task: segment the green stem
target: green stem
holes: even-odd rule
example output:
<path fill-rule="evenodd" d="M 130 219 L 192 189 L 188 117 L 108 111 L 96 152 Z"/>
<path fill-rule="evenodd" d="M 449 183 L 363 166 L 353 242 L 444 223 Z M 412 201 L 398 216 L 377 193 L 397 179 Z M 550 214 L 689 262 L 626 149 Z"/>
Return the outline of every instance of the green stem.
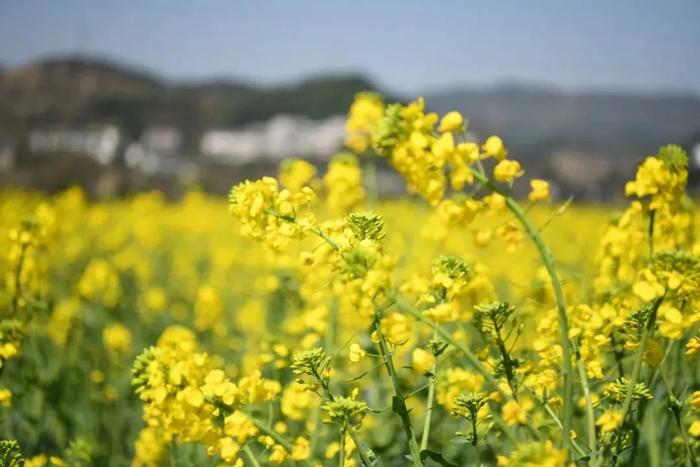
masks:
<path fill-rule="evenodd" d="M 623 425 L 630 410 L 635 387 L 638 381 L 649 335 L 654 325 L 658 308 L 663 300 L 663 296 L 654 302 L 654 307 L 642 331 L 642 335 L 637 353 L 635 358 L 632 375 L 631 375 L 622 408 L 622 423 Z"/>
<path fill-rule="evenodd" d="M 337 302 L 334 298 L 329 305 L 329 313 L 327 325 L 324 338 L 324 346 L 329 354 L 333 354 L 334 350 L 336 322 L 337 320 Z M 310 436 L 310 443 L 311 451 L 313 454 L 318 443 L 320 432 L 319 428 L 321 411 L 320 405 L 315 405 L 312 415 L 315 429 L 312 432 Z"/>
<path fill-rule="evenodd" d="M 505 197 L 507 207 L 518 220 L 532 240 L 539 252 L 546 269 L 551 279 L 554 292 L 558 316 L 560 336 L 560 344 L 562 348 L 562 375 L 564 392 L 563 397 L 563 414 L 562 418 L 563 432 L 562 441 L 565 447 L 569 446 L 569 434 L 571 427 L 573 412 L 573 385 L 571 357 L 572 353 L 572 343 L 568 338 L 569 328 L 566 313 L 566 306 L 562 286 L 555 267 L 555 263 L 550 251 L 537 230 L 527 217 L 525 213 L 516 201 L 509 195 L 505 193 L 488 179 L 484 172 L 475 171 L 474 176 L 481 183 L 487 186 L 493 191 L 498 193 Z"/>
<path fill-rule="evenodd" d="M 24 262 L 27 249 L 28 248 L 26 244 L 22 244 L 15 273 L 15 277 L 14 290 L 12 300 L 11 315 L 15 315 L 17 312 L 20 296 L 22 295 L 21 280 L 21 274 L 23 267 Z"/>
<path fill-rule="evenodd" d="M 339 459 L 339 467 L 345 467 L 345 434 L 344 430 L 340 430 L 340 438 Z"/>
<path fill-rule="evenodd" d="M 496 339 L 496 344 L 500 353 L 504 368 L 507 382 L 513 394 L 514 399 L 517 401 L 517 389 L 515 383 L 514 365 L 501 334 L 501 329 L 494 318 L 493 322 Z"/>
<path fill-rule="evenodd" d="M 592 398 L 583 361 L 580 357 L 577 356 L 577 367 L 580 379 L 581 379 L 586 405 L 586 415 L 588 435 L 588 446 L 592 453 L 597 451 L 597 445 L 595 423 L 595 418 L 592 403 Z"/>
<path fill-rule="evenodd" d="M 311 232 L 315 234 L 321 238 L 329 244 L 334 250 L 339 251 L 339 247 L 336 242 L 324 233 L 319 227 L 314 227 L 316 228 L 311 229 Z"/>
<path fill-rule="evenodd" d="M 513 396 L 504 392 L 493 377 L 483 366 L 471 350 L 452 336 L 449 331 L 425 316 L 418 310 L 407 303 L 399 294 L 393 296 L 396 305 L 402 310 L 412 316 L 417 320 L 431 327 L 434 331 L 463 354 L 473 369 L 483 376 L 487 384 L 492 388 L 500 393 L 504 398 L 509 399 Z M 511 442 L 516 443 L 518 440 L 510 427 L 506 425 L 499 415 L 495 411 L 492 415 L 494 421 L 508 438 Z"/>
<path fill-rule="evenodd" d="M 422 451 L 428 448 L 429 438 L 431 425 L 432 413 L 434 409 L 435 391 L 435 378 L 436 377 L 432 376 L 428 390 L 428 397 L 427 402 L 428 406 L 426 410 L 426 413 L 421 441 L 420 449 Z"/>
<path fill-rule="evenodd" d="M 475 465 L 479 467 L 481 466 L 480 453 L 478 445 L 478 439 L 476 415 L 472 416 L 472 443 L 475 453 Z"/>
<path fill-rule="evenodd" d="M 378 192 L 377 173 L 375 161 L 375 156 L 372 154 L 368 154 L 363 157 L 365 162 L 364 167 L 364 175 L 365 173 L 364 181 L 368 204 L 372 206 L 378 201 Z"/>
<path fill-rule="evenodd" d="M 312 453 L 314 453 L 317 445 L 320 431 L 319 429 L 319 425 L 321 421 L 321 405 L 317 404 L 314 408 L 312 413 L 312 417 L 315 429 L 310 433 L 310 449 Z"/>
<path fill-rule="evenodd" d="M 432 366 L 430 379 L 428 389 L 427 406 L 420 446 L 420 451 L 426 450 L 428 447 L 430 433 L 432 414 L 434 408 L 435 394 L 435 383 L 437 367 L 437 356 Z M 437 332 L 434 330 L 433 338 L 437 338 Z"/>
<path fill-rule="evenodd" d="M 659 445 L 659 439 L 657 429 L 657 422 L 655 418 L 654 408 L 648 412 L 651 415 L 645 420 L 645 424 L 648 446 L 650 467 L 660 467 L 661 463 L 661 455 Z"/>
<path fill-rule="evenodd" d="M 443 327 L 429 318 L 425 316 L 421 312 L 410 305 L 398 294 L 394 298 L 396 304 L 401 310 L 415 318 L 417 320 L 429 326 L 451 345 L 460 351 L 464 356 L 473 369 L 483 376 L 488 385 L 494 389 L 501 391 L 498 384 L 491 374 L 486 370 L 473 352 L 467 347 L 452 336 L 452 334 Z"/>
<path fill-rule="evenodd" d="M 260 464 L 253 453 L 248 444 L 243 445 L 243 450 L 249 459 L 253 467 L 260 467 Z"/>
<path fill-rule="evenodd" d="M 476 467 L 481 467 L 480 454 L 478 443 L 477 419 L 478 415 L 478 410 L 470 411 L 470 418 L 472 429 L 472 445 L 474 449 L 475 453 L 475 463 Z"/>
<path fill-rule="evenodd" d="M 283 447 L 287 452 L 291 454 L 293 450 L 293 446 L 291 442 L 282 436 L 278 433 L 272 428 L 254 417 L 250 415 L 248 417 L 258 430 L 267 435 L 271 437 L 275 442 Z M 308 465 L 306 461 L 299 461 L 303 465 Z"/>
<path fill-rule="evenodd" d="M 655 210 L 651 210 L 650 213 L 649 225 L 648 234 L 649 256 L 652 257 L 654 253 L 654 241 L 653 234 L 654 236 L 655 214 Z"/>
<path fill-rule="evenodd" d="M 698 462 L 691 446 L 688 434 L 682 419 L 682 405 L 681 403 L 674 394 L 672 384 L 664 370 L 660 367 L 659 369 L 661 377 L 668 395 L 669 403 L 669 409 L 672 413 L 677 424 L 686 449 L 687 454 L 686 465 L 698 466 Z"/>
<path fill-rule="evenodd" d="M 394 411 L 399 414 L 404 430 L 406 434 L 413 465 L 420 467 L 423 465 L 420 455 L 420 450 L 414 434 L 410 418 L 400 386 L 391 354 L 389 351 L 385 337 L 382 332 L 378 315 L 374 322 L 374 327 L 378 337 L 380 350 L 384 359 L 385 366 L 390 377 L 392 383 L 394 394 L 392 404 Z"/>
<path fill-rule="evenodd" d="M 555 422 L 560 429 L 564 428 L 560 420 L 550 405 L 545 401 L 541 401 L 537 400 L 541 403 L 545 410 Z M 579 456 L 583 457 L 587 454 L 585 452 L 576 441 L 572 439 L 571 442 L 572 446 Z"/>
<path fill-rule="evenodd" d="M 321 238 L 333 248 L 334 250 L 339 251 L 339 247 L 335 241 L 323 232 L 320 228 L 316 226 L 310 229 L 310 231 Z M 265 211 L 268 214 L 292 224 L 298 225 L 295 217 L 287 215 L 283 215 L 271 208 L 266 208 Z"/>
<path fill-rule="evenodd" d="M 348 429 L 348 433 L 356 446 L 360 457 L 365 466 L 371 466 L 377 463 L 372 463 L 372 457 L 368 451 L 365 448 L 364 444 L 359 438 L 356 433 L 352 429 Z"/>

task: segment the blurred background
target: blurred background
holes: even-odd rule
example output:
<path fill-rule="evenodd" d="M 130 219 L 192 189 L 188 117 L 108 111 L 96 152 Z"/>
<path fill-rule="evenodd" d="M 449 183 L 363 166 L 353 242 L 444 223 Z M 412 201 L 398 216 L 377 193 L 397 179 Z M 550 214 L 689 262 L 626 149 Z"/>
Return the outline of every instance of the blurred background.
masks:
<path fill-rule="evenodd" d="M 622 181 L 632 176 L 636 163 L 663 144 L 677 143 L 690 152 L 694 190 L 700 169 L 700 2 L 696 0 L 640 0 L 565 2 L 551 0 L 486 2 L 400 1 L 192 1 L 0 0 L 0 186 L 36 187 L 51 192 L 79 183 L 95 197 L 113 197 L 155 187 L 173 198 L 192 186 L 223 195 L 235 181 L 274 172 L 281 159 L 301 156 L 321 165 L 343 148 L 345 113 L 356 92 L 375 89 L 391 100 L 409 101 L 422 94 L 430 109 L 440 112 L 459 109 L 470 121 L 470 131 L 479 139 L 494 133 L 502 135 L 512 155 L 523 162 L 527 176 L 550 178 L 560 196 L 574 195 L 578 200 L 607 201 L 622 197 Z M 402 183 L 387 170 L 380 173 L 385 195 L 402 191 Z"/>

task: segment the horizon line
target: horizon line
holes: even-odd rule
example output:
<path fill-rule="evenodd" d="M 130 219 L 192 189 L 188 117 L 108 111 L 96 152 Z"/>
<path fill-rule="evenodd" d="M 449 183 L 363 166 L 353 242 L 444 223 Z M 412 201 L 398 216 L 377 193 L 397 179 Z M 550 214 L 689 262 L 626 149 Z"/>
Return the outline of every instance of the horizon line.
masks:
<path fill-rule="evenodd" d="M 0 74 L 16 71 L 51 62 L 82 61 L 86 64 L 90 64 L 106 66 L 169 86 L 199 86 L 217 84 L 238 85 L 266 89 L 293 87 L 318 79 L 355 77 L 367 81 L 371 88 L 387 95 L 392 95 L 396 97 L 434 95 L 474 91 L 524 90 L 541 91 L 572 96 L 609 94 L 645 97 L 692 97 L 700 100 L 700 91 L 689 88 L 672 88 L 659 86 L 646 88 L 635 87 L 627 88 L 619 84 L 614 85 L 570 86 L 539 80 L 505 77 L 489 82 L 449 82 L 433 85 L 426 85 L 420 90 L 407 90 L 383 83 L 366 70 L 356 69 L 335 69 L 331 68 L 309 72 L 303 76 L 281 80 L 274 80 L 223 73 L 212 73 L 208 76 L 172 76 L 142 64 L 105 54 L 75 51 L 68 52 L 41 54 L 34 58 L 8 65 L 0 61 Z"/>

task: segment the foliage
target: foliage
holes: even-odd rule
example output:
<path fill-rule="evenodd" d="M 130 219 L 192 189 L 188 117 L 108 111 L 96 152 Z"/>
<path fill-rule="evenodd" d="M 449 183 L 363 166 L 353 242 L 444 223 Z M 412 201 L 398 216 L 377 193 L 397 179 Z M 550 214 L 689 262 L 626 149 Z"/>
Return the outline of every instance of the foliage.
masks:
<path fill-rule="evenodd" d="M 548 182 L 535 179 L 525 207 L 509 191 L 526 174 L 499 137 L 493 135 L 480 144 L 466 138 L 466 120 L 454 111 L 442 117 L 426 112 L 423 101 L 387 105 L 375 94 L 362 93 L 351 109 L 352 144 L 362 155 L 341 154 L 322 179 L 312 165 L 295 159 L 284 163 L 280 175 L 233 186 L 228 203 L 192 191 L 178 203 L 166 203 L 158 193 L 143 193 L 126 200 L 92 203 L 76 188 L 53 197 L 27 192 L 0 193 L 1 223 L 10 234 L 0 240 L 5 286 L 0 293 L 1 425 L 3 456 L 30 466 L 57 465 L 155 466 L 164 465 L 501 465 L 695 465 L 700 444 L 700 381 L 697 377 L 699 269 L 696 217 L 685 195 L 687 156 L 677 147 L 666 147 L 644 160 L 625 190 L 632 201 L 612 222 L 610 208 L 551 204 Z M 406 178 L 408 189 L 428 203 L 410 198 L 386 201 L 367 200 L 362 168 L 372 157 L 383 157 Z"/>

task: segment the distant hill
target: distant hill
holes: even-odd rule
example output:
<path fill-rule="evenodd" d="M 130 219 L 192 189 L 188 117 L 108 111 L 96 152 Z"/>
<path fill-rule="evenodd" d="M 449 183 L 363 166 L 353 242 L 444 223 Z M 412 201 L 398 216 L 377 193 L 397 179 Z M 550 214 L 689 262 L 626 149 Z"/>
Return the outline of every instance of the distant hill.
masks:
<path fill-rule="evenodd" d="M 351 75 L 314 77 L 289 86 L 259 87 L 236 81 L 216 81 L 192 83 L 173 83 L 141 71 L 96 59 L 69 57 L 43 60 L 15 69 L 0 70 L 0 135 L 10 136 L 37 126 L 71 126 L 89 123 L 116 123 L 128 133 L 137 136 L 142 129 L 150 125 L 173 125 L 192 136 L 192 144 L 196 145 L 196 137 L 205 129 L 213 127 L 233 127 L 264 120 L 281 113 L 304 115 L 311 118 L 321 118 L 345 113 L 357 91 L 376 88 L 371 82 L 361 76 Z"/>
<path fill-rule="evenodd" d="M 562 148 L 600 154 L 615 159 L 639 158 L 654 151 L 659 145 L 671 142 L 688 145 L 700 130 L 700 97 L 693 94 L 643 94 L 604 92 L 564 92 L 554 89 L 534 87 L 502 86 L 484 89 L 457 89 L 426 94 L 427 105 L 439 113 L 458 109 L 470 118 L 470 128 L 480 134 L 499 133 L 511 147 L 515 148 L 520 157 L 535 158 Z"/>
<path fill-rule="evenodd" d="M 42 60 L 19 68 L 0 69 L 0 140 L 16 141 L 30 129 L 43 126 L 73 126 L 91 123 L 117 123 L 127 137 L 138 138 L 144 128 L 153 125 L 173 125 L 183 133 L 186 152 L 196 153 L 202 132 L 213 127 L 234 127 L 265 120 L 282 113 L 303 115 L 315 119 L 346 113 L 355 93 L 377 87 L 361 75 L 319 76 L 284 86 L 263 87 L 236 80 L 220 80 L 185 83 L 173 82 L 143 71 L 93 58 L 65 57 Z M 472 130 L 481 136 L 493 133 L 501 134 L 515 156 L 545 164 L 555 152 L 564 150 L 596 155 L 606 159 L 614 166 L 630 167 L 630 161 L 652 152 L 661 144 L 672 142 L 688 146 L 700 133 L 700 98 L 694 94 L 638 94 L 611 92 L 566 92 L 544 87 L 511 85 L 486 88 L 469 88 L 437 91 L 425 94 L 428 107 L 439 112 L 457 109 L 470 118 Z"/>

